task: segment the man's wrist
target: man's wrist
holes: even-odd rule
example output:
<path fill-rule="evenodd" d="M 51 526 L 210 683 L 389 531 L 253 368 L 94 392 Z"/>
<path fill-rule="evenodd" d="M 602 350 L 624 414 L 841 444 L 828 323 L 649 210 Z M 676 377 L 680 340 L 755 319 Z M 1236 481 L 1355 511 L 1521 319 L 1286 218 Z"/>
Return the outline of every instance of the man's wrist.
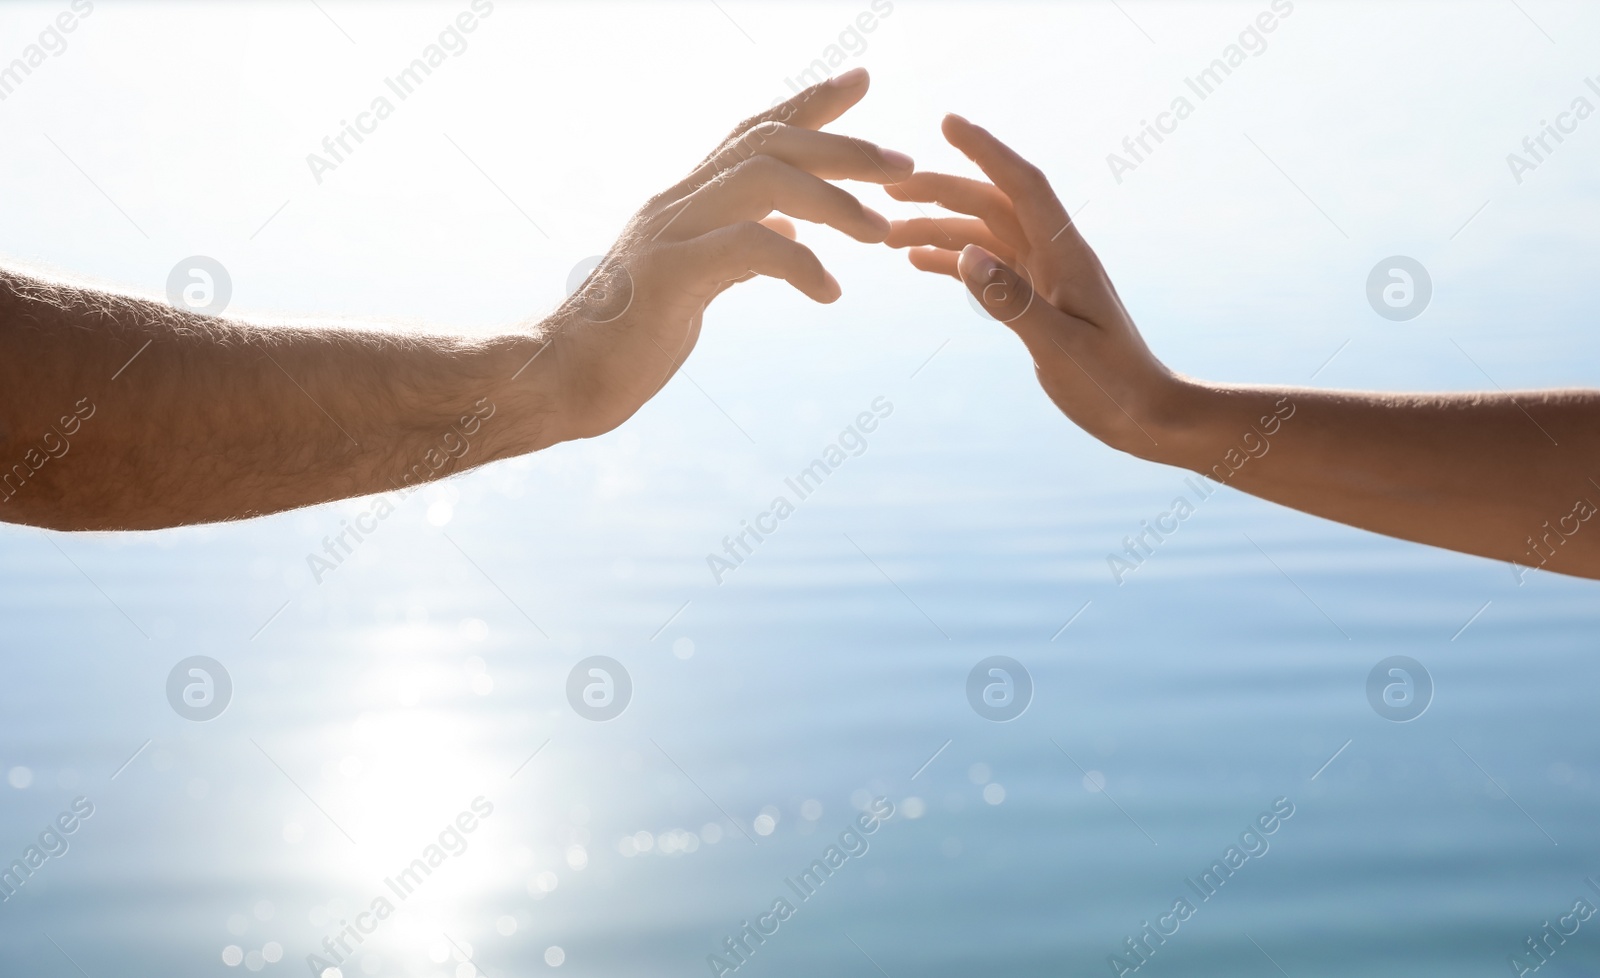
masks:
<path fill-rule="evenodd" d="M 563 389 L 558 380 L 554 351 L 550 349 L 553 331 L 510 334 L 490 342 L 488 368 L 494 377 L 489 397 L 501 414 L 489 442 L 491 457 L 495 459 L 518 456 L 548 448 L 572 438 Z"/>

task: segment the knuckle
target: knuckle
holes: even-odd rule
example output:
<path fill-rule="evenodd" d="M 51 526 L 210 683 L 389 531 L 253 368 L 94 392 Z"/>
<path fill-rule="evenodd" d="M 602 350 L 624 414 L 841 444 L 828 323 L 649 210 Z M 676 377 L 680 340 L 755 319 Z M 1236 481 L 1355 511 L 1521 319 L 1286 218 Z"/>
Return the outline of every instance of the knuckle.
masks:
<path fill-rule="evenodd" d="M 745 142 L 760 145 L 770 140 L 777 139 L 791 127 L 782 122 L 772 119 L 766 119 L 750 127 L 742 137 Z"/>
<path fill-rule="evenodd" d="M 783 130 L 790 128 L 781 123 L 767 120 L 739 134 L 725 145 L 718 155 L 720 164 L 725 168 L 738 165 L 741 161 L 747 160 L 761 153 L 762 147 L 779 138 Z"/>
<path fill-rule="evenodd" d="M 729 241 L 733 246 L 743 249 L 752 249 L 764 246 L 767 242 L 767 229 L 754 220 L 743 220 L 730 225 Z"/>
<path fill-rule="evenodd" d="M 1024 180 L 1035 187 L 1042 190 L 1050 190 L 1050 184 L 1047 176 L 1041 168 L 1032 163 L 1024 163 L 1022 173 Z"/>
<path fill-rule="evenodd" d="M 761 124 L 770 118 L 770 113 L 763 111 L 755 114 L 744 119 L 731 130 L 728 139 L 733 140 L 738 138 L 749 130 Z"/>
<path fill-rule="evenodd" d="M 727 171 L 727 179 L 745 182 L 758 182 L 769 179 L 776 175 L 784 166 L 780 160 L 767 154 L 757 153 L 743 159 Z"/>
<path fill-rule="evenodd" d="M 709 193 L 726 183 L 731 177 L 737 167 L 723 167 L 718 161 L 697 191 Z"/>

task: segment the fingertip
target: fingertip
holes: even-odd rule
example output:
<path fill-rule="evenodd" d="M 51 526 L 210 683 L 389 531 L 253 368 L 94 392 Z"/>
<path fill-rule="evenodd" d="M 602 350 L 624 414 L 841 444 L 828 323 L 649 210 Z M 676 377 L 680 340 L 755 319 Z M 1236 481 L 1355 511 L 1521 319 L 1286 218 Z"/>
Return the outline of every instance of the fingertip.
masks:
<path fill-rule="evenodd" d="M 1035 295 L 1024 274 L 1018 274 L 987 250 L 975 244 L 969 244 L 963 249 L 956 262 L 958 275 L 970 293 L 993 318 L 1021 333 L 1026 327 L 1025 315 L 1033 308 Z"/>
<path fill-rule="evenodd" d="M 810 129 L 819 129 L 837 119 L 857 104 L 866 95 L 868 76 L 864 69 L 856 68 L 816 83 L 793 96 L 783 104 L 789 108 L 788 113 L 774 117 L 780 121 Z"/>
<path fill-rule="evenodd" d="M 983 279 L 999 266 L 999 260 L 991 253 L 977 244 L 967 244 L 958 257 L 958 268 L 964 277 Z"/>
<path fill-rule="evenodd" d="M 917 271 L 950 277 L 962 281 L 955 266 L 954 256 L 949 251 L 929 246 L 913 248 L 908 253 L 909 262 Z"/>
<path fill-rule="evenodd" d="M 762 219 L 758 223 L 779 234 L 791 240 L 797 240 L 797 229 L 794 223 L 786 217 L 775 214 Z"/>
<path fill-rule="evenodd" d="M 842 88 L 849 88 L 866 85 L 871 81 L 867 68 L 858 66 L 831 78 L 826 84 L 833 87 Z"/>
<path fill-rule="evenodd" d="M 842 287 L 831 273 L 824 270 L 823 275 L 823 289 L 816 297 L 819 302 L 830 304 L 838 300 L 842 295 Z"/>
<path fill-rule="evenodd" d="M 890 149 L 880 149 L 880 156 L 887 168 L 892 171 L 908 176 L 915 171 L 915 162 L 913 158 L 906 154 Z"/>
<path fill-rule="evenodd" d="M 870 208 L 863 206 L 862 211 L 876 236 L 860 239 L 868 243 L 883 243 L 893 231 L 893 225 L 886 217 Z"/>
<path fill-rule="evenodd" d="M 985 128 L 955 113 L 949 113 L 945 118 L 942 130 L 947 141 L 970 159 L 982 152 L 987 143 L 994 141 L 995 137 Z"/>

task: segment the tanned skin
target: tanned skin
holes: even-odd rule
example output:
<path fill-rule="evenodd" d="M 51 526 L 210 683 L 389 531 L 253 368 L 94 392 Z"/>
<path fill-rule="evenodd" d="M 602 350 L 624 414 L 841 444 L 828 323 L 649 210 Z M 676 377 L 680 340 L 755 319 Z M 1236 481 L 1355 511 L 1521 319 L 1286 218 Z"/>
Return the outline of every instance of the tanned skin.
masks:
<path fill-rule="evenodd" d="M 54 279 L 15 268 L 0 270 L 0 520 L 62 530 L 136 530 L 244 518 L 395 488 L 612 430 L 630 417 L 671 379 L 699 338 L 704 309 L 721 291 L 756 274 L 781 278 L 818 303 L 837 300 L 841 288 L 780 214 L 831 226 L 870 244 L 884 241 L 890 222 L 829 181 L 894 182 L 912 175 L 912 159 L 864 141 L 819 131 L 865 96 L 869 78 L 860 69 L 837 76 L 743 122 L 684 179 L 652 199 L 635 215 L 585 287 L 552 315 L 487 338 L 330 324 L 282 325 L 192 314 L 163 303 Z"/>
<path fill-rule="evenodd" d="M 1481 393 L 1394 394 L 1209 383 L 1172 372 L 1146 346 L 1101 264 L 1039 170 L 980 127 L 951 115 L 944 135 L 993 181 L 914 171 L 910 158 L 856 139 L 819 132 L 864 96 L 868 77 L 857 69 L 741 123 L 689 176 L 644 205 L 585 287 L 553 315 L 488 339 L 331 325 L 275 325 L 194 315 L 163 304 L 14 270 L 0 270 L 0 520 L 71 530 L 145 529 L 241 518 L 390 489 L 611 430 L 631 416 L 670 379 L 697 341 L 705 305 L 731 285 L 757 274 L 780 277 L 817 302 L 835 301 L 840 287 L 776 212 L 838 228 L 862 241 L 909 247 L 916 268 L 955 277 L 1024 341 L 1046 394 L 1073 420 L 1112 448 L 1205 474 L 1263 498 L 1375 532 L 1565 574 L 1600 578 L 1600 522 L 1590 523 L 1600 499 L 1600 392 L 1588 389 Z M 937 203 L 968 217 L 888 222 L 829 180 L 883 182 L 896 199 Z"/>
<path fill-rule="evenodd" d="M 1246 492 L 1302 511 L 1403 539 L 1577 576 L 1600 579 L 1600 428 L 1600 391 L 1587 389 L 1481 393 L 1375 393 L 1210 383 L 1171 372 L 1147 347 L 1106 272 L 1039 169 L 980 127 L 954 114 L 943 121 L 944 137 L 979 167 L 990 182 L 924 171 L 887 190 L 895 199 L 935 203 L 968 217 L 898 221 L 886 243 L 909 248 L 910 262 L 921 270 L 955 277 L 1024 343 L 1046 394 L 1069 418 L 1109 446 L 1140 457 L 1201 472 Z"/>

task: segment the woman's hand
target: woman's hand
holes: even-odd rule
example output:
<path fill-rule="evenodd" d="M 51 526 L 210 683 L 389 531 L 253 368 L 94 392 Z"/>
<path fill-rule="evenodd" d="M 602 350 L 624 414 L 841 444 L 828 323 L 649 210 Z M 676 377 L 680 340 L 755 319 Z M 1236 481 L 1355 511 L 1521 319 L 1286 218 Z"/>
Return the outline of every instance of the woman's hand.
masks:
<path fill-rule="evenodd" d="M 895 222 L 886 243 L 893 247 L 912 247 L 909 258 L 918 269 L 959 278 L 993 317 L 1011 327 L 1029 348 L 1042 388 L 1068 417 L 1108 445 L 1149 459 L 1158 456 L 1162 431 L 1172 420 L 1184 385 L 1147 348 L 1099 260 L 1082 237 L 1042 172 L 985 130 L 954 114 L 943 121 L 945 139 L 975 162 L 993 183 L 926 171 L 886 189 L 897 200 L 937 203 L 968 218 L 922 218 Z"/>

